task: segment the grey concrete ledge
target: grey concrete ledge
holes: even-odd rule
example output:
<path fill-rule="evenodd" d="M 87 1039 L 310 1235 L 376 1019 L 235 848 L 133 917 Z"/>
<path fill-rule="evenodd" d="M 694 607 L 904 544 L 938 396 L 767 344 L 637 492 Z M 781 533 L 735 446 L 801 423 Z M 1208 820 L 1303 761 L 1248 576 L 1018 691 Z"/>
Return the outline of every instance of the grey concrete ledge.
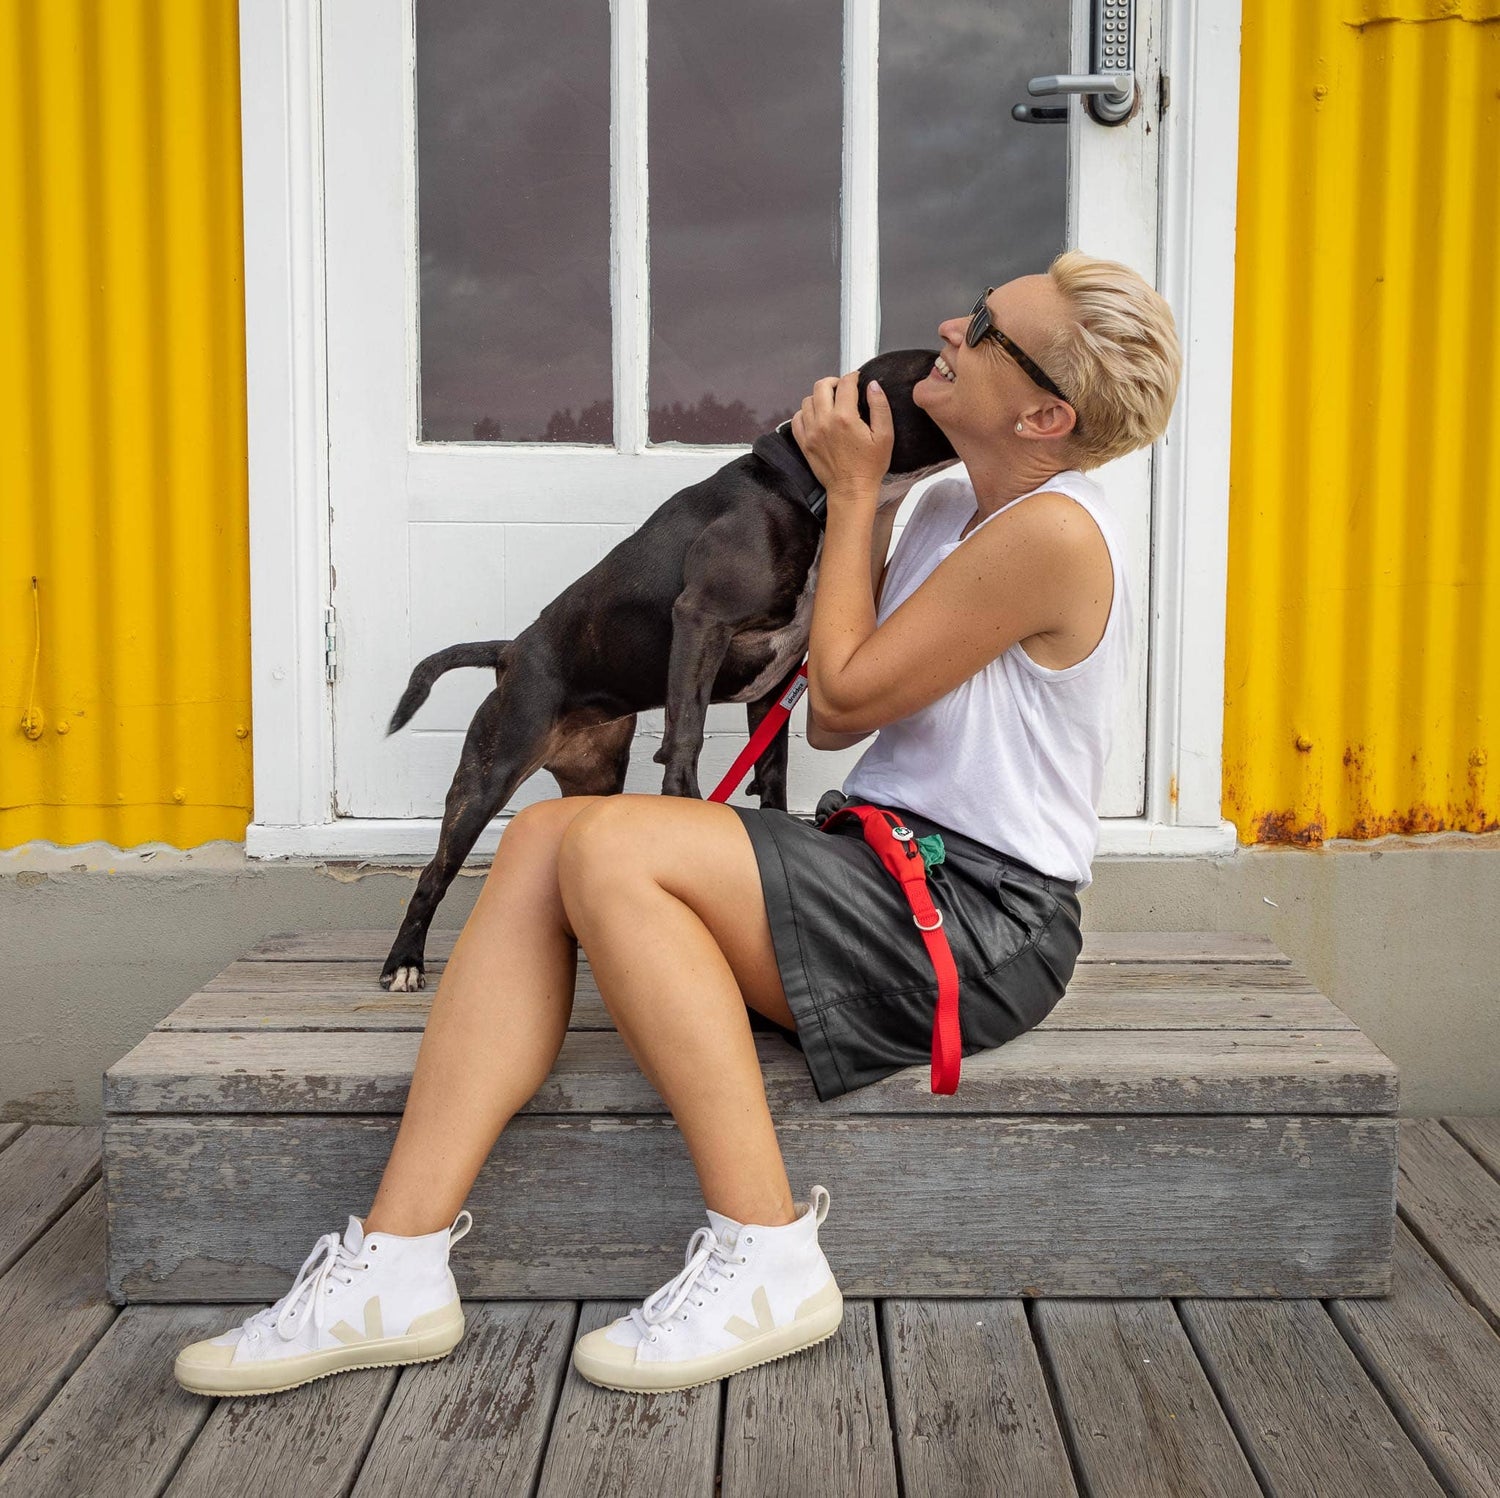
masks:
<path fill-rule="evenodd" d="M 415 875 L 425 864 L 425 859 L 345 860 L 307 857 L 247 858 L 243 841 L 215 840 L 183 850 L 157 841 L 124 848 L 99 840 L 71 846 L 36 840 L 0 851 L 0 877 L 30 872 L 92 872 L 157 874 L 167 870 L 220 870 L 236 872 L 293 868 L 322 869 L 334 874 L 394 873 Z M 1500 850 L 1500 833 L 1472 834 L 1457 830 L 1417 835 L 1394 834 L 1376 839 L 1329 839 L 1315 847 L 1293 844 L 1241 844 L 1230 854 L 1205 860 L 1220 864 L 1235 858 L 1287 855 L 1364 854 L 1378 857 L 1388 853 L 1408 853 L 1431 849 L 1480 852 Z M 1118 853 L 1098 855 L 1095 868 L 1117 864 L 1153 864 L 1170 855 Z M 485 871 L 488 866 L 473 862 L 464 866 L 464 874 Z"/>

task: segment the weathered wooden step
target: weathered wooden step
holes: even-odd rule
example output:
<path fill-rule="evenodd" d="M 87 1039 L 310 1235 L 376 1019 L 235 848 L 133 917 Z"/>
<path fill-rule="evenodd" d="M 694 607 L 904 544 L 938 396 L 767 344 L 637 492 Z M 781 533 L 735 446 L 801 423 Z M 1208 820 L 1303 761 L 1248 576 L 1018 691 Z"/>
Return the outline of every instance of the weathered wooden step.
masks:
<path fill-rule="evenodd" d="M 960 1090 L 951 1096 L 931 1093 L 929 1067 L 916 1066 L 826 1102 L 819 1101 L 801 1055 L 776 1034 L 755 1036 L 774 1117 L 832 1117 L 891 1113 L 953 1114 L 1186 1113 L 1378 1114 L 1395 1112 L 1397 1078 L 1392 1064 L 1359 1030 L 1081 1029 L 1038 1027 L 1001 1047 L 964 1058 Z M 269 1031 L 154 1031 L 105 1074 L 105 1107 L 111 1114 L 184 1114 L 401 1112 L 422 1036 L 418 1032 L 345 1030 Z M 666 1114 L 669 1110 L 637 1066 L 617 1031 L 570 1031 L 549 1077 L 521 1113 Z"/>
<path fill-rule="evenodd" d="M 1353 1022 L 1319 993 L 1311 981 L 1290 965 L 1161 962 L 1117 965 L 1079 964 L 1065 997 L 1037 1028 L 1153 1029 L 1202 1028 L 1354 1029 Z M 267 1029 L 423 1029 L 443 966 L 429 971 L 429 987 L 414 993 L 389 993 L 377 984 L 378 963 L 239 960 L 158 1024 L 158 1030 Z M 580 958 L 570 1029 L 614 1029 L 587 960 Z"/>
<path fill-rule="evenodd" d="M 1236 961 L 1258 964 L 1289 965 L 1291 960 L 1264 934 L 1232 931 L 1152 932 L 1090 932 L 1079 958 L 1080 965 L 1116 962 L 1213 962 Z M 276 933 L 264 937 L 244 954 L 250 958 L 291 961 L 356 961 L 383 964 L 394 934 L 389 930 L 348 928 L 328 931 Z M 426 960 L 447 960 L 460 934 L 457 930 L 433 928 L 426 942 Z"/>
<path fill-rule="evenodd" d="M 1268 1117 L 887 1117 L 777 1120 L 778 1136 L 795 1191 L 821 1181 L 833 1198 L 819 1237 L 846 1295 L 983 1296 L 1361 1296 L 1387 1293 L 1394 1213 L 1395 1119 Z M 366 1211 L 397 1131 L 392 1115 L 114 1116 L 107 1121 L 111 1297 L 124 1300 L 276 1299 L 317 1236 Z M 454 1251 L 453 1268 L 464 1297 L 642 1297 L 681 1269 L 685 1236 L 704 1221 L 696 1176 L 672 1118 L 521 1116 L 505 1129 L 467 1199 L 476 1227 Z"/>
<path fill-rule="evenodd" d="M 768 1097 L 796 1193 L 823 1182 L 834 1200 L 820 1235 L 847 1295 L 1364 1296 L 1384 1294 L 1390 1277 L 1396 1172 L 1397 1069 L 1280 951 L 1250 933 L 1090 933 L 1068 994 L 1043 1024 L 1005 1047 L 965 1058 L 959 1093 L 935 1097 L 926 1063 L 822 1104 L 799 1053 L 775 1033 L 756 1033 Z M 270 936 L 194 994 L 104 1075 L 104 1158 L 109 1230 L 109 1292 L 114 1300 L 275 1299 L 317 1236 L 368 1210 L 400 1118 L 429 1006 L 455 933 L 432 933 L 428 990 L 392 996 L 377 983 L 389 933 L 348 931 Z M 502 1134 L 468 1198 L 476 1228 L 454 1252 L 454 1270 L 465 1297 L 639 1298 L 681 1268 L 681 1243 L 703 1215 L 695 1174 L 676 1124 L 617 1034 L 584 959 L 569 1033 L 551 1075 Z"/>

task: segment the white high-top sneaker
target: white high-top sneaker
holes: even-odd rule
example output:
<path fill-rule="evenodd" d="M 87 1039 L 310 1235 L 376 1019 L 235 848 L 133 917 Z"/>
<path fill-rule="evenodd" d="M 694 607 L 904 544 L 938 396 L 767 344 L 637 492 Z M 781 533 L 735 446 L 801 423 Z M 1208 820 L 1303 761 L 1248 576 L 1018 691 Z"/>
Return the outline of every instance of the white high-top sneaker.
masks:
<path fill-rule="evenodd" d="M 816 1184 L 808 1201 L 793 1204 L 800 1217 L 786 1225 L 743 1224 L 707 1208 L 711 1227 L 697 1229 L 689 1242 L 683 1271 L 622 1318 L 578 1338 L 572 1362 L 582 1376 L 598 1385 L 628 1391 L 669 1391 L 705 1383 L 809 1347 L 832 1336 L 842 1322 L 843 1298 L 817 1240 L 817 1228 L 826 1216 L 830 1200 L 828 1190 Z"/>
<path fill-rule="evenodd" d="M 342 1241 L 334 1230 L 320 1237 L 287 1295 L 219 1336 L 185 1346 L 176 1357 L 173 1375 L 190 1392 L 220 1396 L 269 1393 L 285 1390 L 338 1371 L 436 1360 L 448 1354 L 462 1337 L 465 1323 L 456 1283 L 448 1266 L 448 1251 L 472 1226 L 472 1215 L 465 1208 L 450 1227 L 417 1237 L 363 1232 L 362 1222 L 351 1214 Z"/>

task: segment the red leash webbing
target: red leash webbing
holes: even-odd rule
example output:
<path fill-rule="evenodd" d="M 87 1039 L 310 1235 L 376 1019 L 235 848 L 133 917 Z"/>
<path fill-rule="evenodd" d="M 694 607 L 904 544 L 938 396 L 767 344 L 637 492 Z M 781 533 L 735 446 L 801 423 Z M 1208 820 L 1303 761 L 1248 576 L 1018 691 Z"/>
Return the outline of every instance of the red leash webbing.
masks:
<path fill-rule="evenodd" d="M 942 927 L 942 916 L 931 900 L 925 872 L 925 862 L 912 830 L 904 826 L 893 812 L 873 805 L 849 803 L 835 811 L 820 825 L 823 831 L 842 816 L 853 816 L 860 821 L 866 840 L 902 887 L 938 978 L 937 1009 L 933 1029 L 931 1075 L 931 1091 L 935 1094 L 952 1094 L 958 1089 L 961 1065 L 961 1034 L 959 1020 L 959 982 L 951 950 Z"/>
<path fill-rule="evenodd" d="M 737 789 L 748 771 L 774 737 L 807 687 L 807 664 L 805 660 L 760 723 L 747 743 L 708 800 L 724 802 Z"/>
<path fill-rule="evenodd" d="M 902 887 L 938 978 L 937 1009 L 933 1027 L 931 1089 L 934 1094 L 955 1094 L 959 1084 L 961 1063 L 958 978 L 950 947 L 942 927 L 942 917 L 930 898 L 924 859 L 913 834 L 891 811 L 863 803 L 848 803 L 820 823 L 821 831 L 842 816 L 853 816 L 860 822 L 866 841 Z M 778 731 L 807 687 L 807 665 L 805 659 L 708 800 L 726 802 Z"/>

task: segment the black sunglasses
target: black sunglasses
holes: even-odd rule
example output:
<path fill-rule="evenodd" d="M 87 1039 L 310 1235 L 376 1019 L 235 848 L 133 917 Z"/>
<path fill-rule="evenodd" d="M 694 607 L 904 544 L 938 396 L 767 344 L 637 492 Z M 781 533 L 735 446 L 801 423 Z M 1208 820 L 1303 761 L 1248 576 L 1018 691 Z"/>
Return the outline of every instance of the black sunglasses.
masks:
<path fill-rule="evenodd" d="M 987 300 L 995 288 L 989 286 L 974 305 L 966 335 L 966 344 L 973 349 L 983 337 L 992 338 L 1006 350 L 1037 384 L 1073 407 L 1075 415 L 1074 433 L 1082 430 L 1074 404 L 1031 358 L 1008 336 L 993 326 Z"/>

